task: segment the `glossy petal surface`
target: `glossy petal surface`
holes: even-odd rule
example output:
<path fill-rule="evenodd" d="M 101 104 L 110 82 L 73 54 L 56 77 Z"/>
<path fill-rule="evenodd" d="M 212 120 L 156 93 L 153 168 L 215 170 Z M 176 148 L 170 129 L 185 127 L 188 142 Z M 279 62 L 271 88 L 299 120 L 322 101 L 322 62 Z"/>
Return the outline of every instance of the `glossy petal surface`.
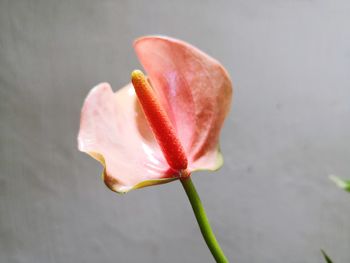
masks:
<path fill-rule="evenodd" d="M 165 37 L 155 37 L 144 37 L 135 41 L 134 46 L 137 54 L 145 70 L 149 76 L 150 81 L 176 130 L 179 138 L 186 151 L 189 162 L 189 168 L 192 172 L 194 170 L 207 169 L 214 170 L 219 168 L 222 163 L 222 157 L 219 150 L 219 135 L 225 118 L 229 110 L 232 96 L 232 85 L 228 75 L 224 68 L 215 60 L 191 45 L 181 41 Z"/>
<path fill-rule="evenodd" d="M 126 192 L 132 189 L 138 188 L 155 184 L 164 183 L 175 179 L 172 175 L 159 147 L 155 141 L 152 133 L 147 123 L 144 115 L 140 107 L 132 85 L 129 85 L 114 93 L 108 83 L 102 83 L 91 90 L 84 103 L 81 114 L 81 120 L 78 138 L 79 149 L 89 154 L 100 162 L 105 168 L 103 174 L 104 180 L 107 186 L 114 191 L 119 192 Z"/>

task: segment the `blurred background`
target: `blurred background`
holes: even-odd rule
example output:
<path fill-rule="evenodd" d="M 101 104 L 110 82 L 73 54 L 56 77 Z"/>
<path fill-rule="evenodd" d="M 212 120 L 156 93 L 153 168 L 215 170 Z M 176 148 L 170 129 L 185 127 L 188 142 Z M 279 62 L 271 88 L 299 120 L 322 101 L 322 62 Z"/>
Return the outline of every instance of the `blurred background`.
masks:
<path fill-rule="evenodd" d="M 186 196 L 179 182 L 138 190 L 122 196 L 109 191 L 100 179 L 101 167 L 97 162 L 77 150 L 76 140 L 82 103 L 90 88 L 102 81 L 110 82 L 115 91 L 129 82 L 130 71 L 140 66 L 132 47 L 132 40 L 146 34 L 163 34 L 182 39 L 191 43 L 221 61 L 230 73 L 235 87 L 234 103 L 222 133 L 221 143 L 225 161 L 223 168 L 215 173 L 198 172 L 193 177 L 217 237 L 230 260 L 239 263 L 293 263 L 324 262 L 319 251 L 323 247 L 337 263 L 350 262 L 350 195 L 337 188 L 328 178 L 329 173 L 350 178 L 350 1 L 309 0 L 161 1 L 106 0 L 96 1 L 43 1 L 0 0 L 0 263 L 170 262 L 214 262 L 201 236 Z"/>

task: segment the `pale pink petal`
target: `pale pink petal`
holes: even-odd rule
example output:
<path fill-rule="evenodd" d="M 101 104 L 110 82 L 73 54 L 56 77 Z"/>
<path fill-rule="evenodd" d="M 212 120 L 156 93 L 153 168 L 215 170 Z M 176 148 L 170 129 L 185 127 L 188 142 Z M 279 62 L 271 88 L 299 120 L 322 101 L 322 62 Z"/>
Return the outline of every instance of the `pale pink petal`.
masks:
<path fill-rule="evenodd" d="M 208 169 L 217 169 L 222 163 L 222 157 L 219 150 L 219 135 L 225 118 L 229 110 L 232 96 L 232 85 L 229 77 L 225 69 L 215 60 L 196 48 L 184 42 L 166 37 L 152 36 L 141 38 L 135 41 L 134 46 L 137 54 L 145 70 L 149 76 L 150 80 L 171 120 L 184 147 L 189 159 L 190 165 L 189 170 Z"/>
<path fill-rule="evenodd" d="M 114 94 L 109 84 L 103 82 L 91 90 L 84 103 L 81 114 L 81 118 L 80 129 L 78 137 L 78 145 L 80 150 L 89 154 L 104 165 L 104 179 L 108 187 L 117 192 L 125 192 L 131 189 L 165 182 L 174 179 L 168 165 L 163 156 L 144 117 L 131 83 Z"/>

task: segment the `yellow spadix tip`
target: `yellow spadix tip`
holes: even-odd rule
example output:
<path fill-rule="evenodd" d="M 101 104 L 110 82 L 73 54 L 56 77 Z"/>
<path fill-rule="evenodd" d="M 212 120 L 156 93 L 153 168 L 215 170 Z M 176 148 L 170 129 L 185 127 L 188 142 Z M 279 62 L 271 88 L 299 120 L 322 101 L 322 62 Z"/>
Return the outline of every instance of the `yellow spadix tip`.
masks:
<path fill-rule="evenodd" d="M 135 69 L 137 70 L 133 70 L 131 74 L 131 80 L 133 80 L 144 79 L 145 77 L 145 76 L 141 70 Z"/>

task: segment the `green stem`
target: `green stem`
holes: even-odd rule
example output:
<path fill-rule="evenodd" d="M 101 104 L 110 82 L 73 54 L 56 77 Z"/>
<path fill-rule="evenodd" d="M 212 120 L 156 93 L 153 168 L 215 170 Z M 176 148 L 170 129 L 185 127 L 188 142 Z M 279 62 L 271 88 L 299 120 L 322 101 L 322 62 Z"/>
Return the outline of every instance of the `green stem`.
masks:
<path fill-rule="evenodd" d="M 225 256 L 211 228 L 210 224 L 203 206 L 202 205 L 200 198 L 191 179 L 191 175 L 180 180 L 182 184 L 190 202 L 194 213 L 201 231 L 203 237 L 207 245 L 213 256 L 218 263 L 227 263 L 229 262 Z"/>

